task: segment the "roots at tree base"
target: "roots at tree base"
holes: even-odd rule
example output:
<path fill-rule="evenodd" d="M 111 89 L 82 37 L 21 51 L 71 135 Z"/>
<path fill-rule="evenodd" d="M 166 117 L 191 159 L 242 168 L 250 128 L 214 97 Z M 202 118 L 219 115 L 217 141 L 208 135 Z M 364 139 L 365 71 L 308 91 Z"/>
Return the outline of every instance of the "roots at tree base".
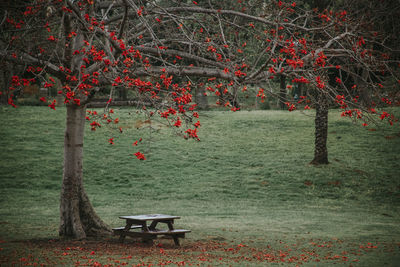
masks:
<path fill-rule="evenodd" d="M 96 236 L 111 235 L 111 230 L 99 217 L 95 212 L 83 187 L 83 146 L 86 108 L 83 106 L 67 105 L 66 127 L 64 141 L 64 168 L 61 195 L 60 198 L 60 219 L 59 234 L 63 237 L 81 239 L 91 236 Z"/>

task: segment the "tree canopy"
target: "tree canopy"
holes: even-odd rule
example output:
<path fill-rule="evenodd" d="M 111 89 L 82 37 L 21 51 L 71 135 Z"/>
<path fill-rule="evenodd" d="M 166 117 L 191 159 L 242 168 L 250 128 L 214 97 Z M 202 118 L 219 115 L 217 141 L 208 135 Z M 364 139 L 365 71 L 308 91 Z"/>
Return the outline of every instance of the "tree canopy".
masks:
<path fill-rule="evenodd" d="M 260 85 L 260 96 L 267 92 L 268 84 L 279 75 L 285 76 L 294 84 L 309 84 L 315 88 L 323 89 L 332 101 L 342 103 L 347 116 L 355 114 L 363 107 L 354 97 L 362 97 L 365 103 L 368 97 L 383 91 L 395 91 L 398 87 L 398 56 L 393 47 L 393 34 L 389 35 L 387 22 L 378 21 L 381 15 L 368 14 L 362 15 L 341 9 L 345 4 L 321 10 L 302 3 L 279 1 L 236 1 L 232 3 L 224 1 L 209 2 L 183 1 L 127 1 L 34 1 L 20 2 L 19 6 L 10 4 L 3 17 L 2 49 L 1 54 L 4 59 L 24 66 L 24 71 L 32 74 L 34 79 L 15 76 L 7 94 L 11 94 L 15 86 L 39 81 L 47 88 L 55 84 L 44 74 L 48 73 L 60 79 L 64 87 L 59 93 L 65 95 L 67 102 L 85 104 L 104 86 L 108 84 L 115 88 L 122 87 L 137 92 L 139 99 L 153 102 L 167 92 L 171 84 L 175 85 L 174 91 L 184 97 L 190 94 L 185 86 L 194 84 L 192 77 L 203 77 L 202 83 L 210 93 L 236 95 L 247 84 Z M 296 105 L 290 105 L 289 109 L 294 109 Z"/>

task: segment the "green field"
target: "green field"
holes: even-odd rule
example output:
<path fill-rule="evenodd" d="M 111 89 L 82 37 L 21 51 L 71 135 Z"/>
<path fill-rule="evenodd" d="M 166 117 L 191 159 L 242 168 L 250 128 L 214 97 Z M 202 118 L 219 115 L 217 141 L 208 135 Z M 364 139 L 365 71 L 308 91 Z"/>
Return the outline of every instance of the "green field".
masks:
<path fill-rule="evenodd" d="M 331 110 L 330 116 L 328 145 L 330 165 L 316 167 L 309 164 L 313 155 L 314 112 L 260 111 L 210 111 L 201 113 L 200 142 L 177 137 L 171 130 L 164 128 L 150 135 L 147 129 L 135 129 L 134 124 L 140 117 L 131 109 L 116 109 L 124 133 L 104 127 L 92 133 L 88 126 L 85 138 L 84 175 L 86 189 L 97 212 L 110 226 L 122 226 L 118 215 L 161 213 L 183 216 L 176 222 L 178 227 L 192 230 L 179 249 L 172 247 L 170 240 L 162 240 L 154 246 L 147 247 L 130 239 L 123 246 L 114 238 L 105 240 L 69 241 L 58 239 L 58 210 L 63 158 L 64 107 L 53 111 L 46 107 L 22 107 L 15 109 L 0 107 L 0 262 L 0 266 L 33 264 L 58 265 L 124 265 L 148 264 L 247 266 L 285 265 L 322 266 L 398 266 L 400 262 L 400 142 L 399 128 L 375 127 L 378 131 L 369 130 L 341 117 L 339 111 Z M 139 150 L 149 158 L 145 161 L 138 161 L 132 154 Z M 132 143 L 142 137 L 144 141 L 137 147 L 132 147 Z M 115 136 L 115 145 L 109 145 L 107 139 Z"/>

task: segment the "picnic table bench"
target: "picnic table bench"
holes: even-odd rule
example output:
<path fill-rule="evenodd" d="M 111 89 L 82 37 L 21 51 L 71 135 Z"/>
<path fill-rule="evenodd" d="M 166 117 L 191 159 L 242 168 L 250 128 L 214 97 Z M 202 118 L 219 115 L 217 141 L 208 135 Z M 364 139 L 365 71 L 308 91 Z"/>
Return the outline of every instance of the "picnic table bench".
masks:
<path fill-rule="evenodd" d="M 151 214 L 147 215 L 121 216 L 118 218 L 126 220 L 126 225 L 122 227 L 113 228 L 114 235 L 120 235 L 119 242 L 124 242 L 125 237 L 128 236 L 141 238 L 145 242 L 151 242 L 155 239 L 160 235 L 169 237 L 173 238 L 175 245 L 179 246 L 179 238 L 184 238 L 186 233 L 190 233 L 190 230 L 180 229 L 174 229 L 173 223 L 175 219 L 180 219 L 180 217 L 176 216 L 160 214 Z M 163 223 L 168 226 L 168 230 L 160 230 L 155 227 L 159 224 L 157 223 Z M 147 224 L 148 221 L 151 221 L 150 225 Z"/>

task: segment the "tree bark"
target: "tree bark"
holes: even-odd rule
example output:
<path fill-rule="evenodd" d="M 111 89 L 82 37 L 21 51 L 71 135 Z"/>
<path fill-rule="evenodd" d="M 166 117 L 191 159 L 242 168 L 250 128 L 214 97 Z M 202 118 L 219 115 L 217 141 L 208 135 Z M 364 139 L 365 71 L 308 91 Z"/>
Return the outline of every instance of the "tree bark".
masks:
<path fill-rule="evenodd" d="M 91 236 L 103 235 L 111 232 L 109 228 L 98 216 L 95 212 L 83 187 L 83 144 L 84 136 L 85 116 L 86 108 L 81 106 L 69 105 L 67 108 L 66 128 L 64 140 L 64 168 L 61 195 L 60 198 L 60 221 L 59 232 L 60 236 L 69 238 L 82 239 Z"/>
<path fill-rule="evenodd" d="M 366 82 L 368 78 L 368 71 L 364 68 L 360 69 L 359 72 L 361 72 L 360 76 L 356 76 L 355 79 L 355 84 L 359 85 L 358 86 L 358 88 L 360 99 L 359 99 L 363 105 L 369 109 L 373 107 L 372 106 L 371 92 L 369 92 Z"/>
<path fill-rule="evenodd" d="M 121 88 L 119 90 L 119 96 L 120 100 L 125 101 L 127 101 L 127 91 L 125 87 Z"/>
<path fill-rule="evenodd" d="M 195 101 L 198 106 L 199 109 L 208 109 L 209 107 L 208 100 L 206 95 L 204 95 L 205 91 L 205 90 L 204 86 L 200 86 L 198 85 L 196 89 L 195 96 Z"/>
<path fill-rule="evenodd" d="M 2 68 L 1 70 L 0 85 L 1 87 L 0 92 L 0 104 L 7 104 L 8 94 L 8 90 L 10 82 L 10 76 L 12 76 L 12 71 L 11 69 L 11 73 L 7 71 L 7 68 Z M 6 63 L 5 65 L 7 66 L 8 64 Z"/>
<path fill-rule="evenodd" d="M 316 165 L 324 164 L 328 164 L 327 135 L 328 137 L 328 100 L 325 94 L 319 91 L 317 97 L 316 107 L 315 126 L 315 141 L 314 154 L 314 158 L 310 163 Z"/>
<path fill-rule="evenodd" d="M 287 96 L 286 87 L 286 77 L 282 75 L 280 75 L 280 86 L 279 97 L 278 102 L 280 109 L 284 110 L 286 109 L 286 105 L 285 104 Z"/>

